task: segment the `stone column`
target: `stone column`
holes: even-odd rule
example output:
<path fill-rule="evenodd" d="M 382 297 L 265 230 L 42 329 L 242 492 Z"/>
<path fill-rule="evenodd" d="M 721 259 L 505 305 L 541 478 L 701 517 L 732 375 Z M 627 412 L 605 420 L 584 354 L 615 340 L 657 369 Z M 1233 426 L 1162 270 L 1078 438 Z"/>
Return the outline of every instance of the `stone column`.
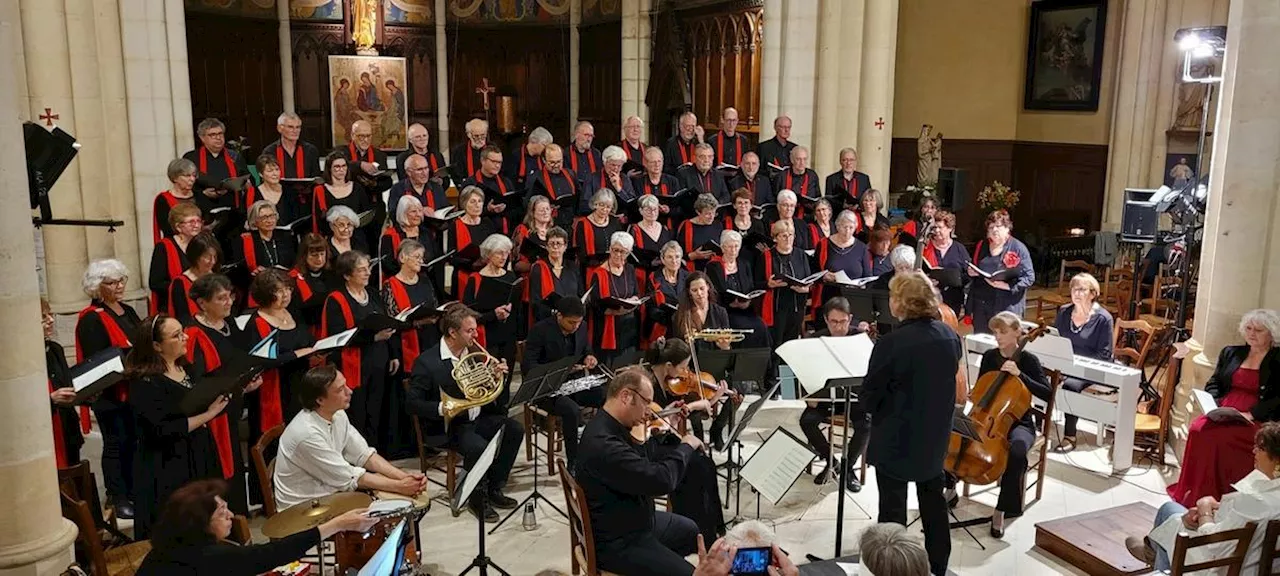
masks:
<path fill-rule="evenodd" d="M 176 156 L 193 148 L 195 140 L 192 101 L 190 91 L 190 79 L 186 37 L 184 0 L 164 0 L 164 28 L 167 40 L 167 64 L 171 87 L 173 115 L 172 122 L 174 132 Z"/>
<path fill-rule="evenodd" d="M 621 84 L 622 100 L 621 119 L 624 123 L 627 118 L 634 115 L 647 122 L 648 118 L 648 108 L 646 102 L 650 61 L 651 27 L 649 8 L 649 0 L 637 0 L 630 2 L 623 2 L 621 32 L 622 41 L 621 50 Z"/>
<path fill-rule="evenodd" d="M 52 122 L 74 136 L 78 136 L 72 80 L 71 57 L 68 39 L 66 0 L 21 0 L 20 5 L 25 53 L 35 60 L 27 66 L 29 98 L 27 104 L 31 119 L 44 125 L 48 122 L 40 119 L 47 108 L 60 117 Z M 88 261 L 85 229 L 77 227 L 46 227 L 42 231 L 49 302 L 56 312 L 69 312 L 82 307 L 85 297 L 79 286 L 79 280 Z M 56 218 L 84 218 L 80 192 L 81 185 L 78 164 L 73 163 L 62 175 L 49 193 L 51 209 Z"/>
<path fill-rule="evenodd" d="M 111 196 L 108 190 L 112 151 L 106 144 L 107 120 L 102 101 L 102 78 L 98 61 L 97 22 L 93 0 L 65 0 L 68 47 L 72 84 L 74 88 L 74 108 L 76 119 L 76 130 L 73 134 L 82 147 L 67 172 L 77 171 L 84 186 L 76 194 L 84 219 L 109 219 L 111 215 Z M 115 257 L 112 242 L 105 228 L 85 228 L 87 260 Z M 80 293 L 80 301 L 84 302 L 87 298 Z"/>
<path fill-rule="evenodd" d="M 281 70 L 283 110 L 287 112 L 295 112 L 294 81 L 289 6 L 289 2 L 285 0 L 276 2 L 279 25 L 280 66 Z"/>
<path fill-rule="evenodd" d="M 815 118 L 814 105 L 817 39 L 819 10 L 818 3 L 811 0 L 785 0 L 779 23 L 783 28 L 780 46 L 781 58 L 779 74 L 776 85 L 778 90 L 777 109 L 779 114 L 786 114 L 793 120 L 792 139 L 801 145 L 809 146 L 812 142 Z M 774 116 L 766 116 L 766 122 L 772 122 Z M 762 77 L 762 85 L 769 86 L 767 82 Z M 771 50 L 766 42 L 765 51 Z"/>
<path fill-rule="evenodd" d="M 760 140 L 762 141 L 772 137 L 772 122 L 780 114 L 779 87 L 781 80 L 782 43 L 785 18 L 783 8 L 785 0 L 766 0 L 762 21 L 763 30 L 762 47 L 762 67 L 760 77 L 761 116 L 760 120 L 761 128 Z"/>
<path fill-rule="evenodd" d="M 570 0 L 569 11 L 569 31 L 570 35 L 569 44 L 569 126 L 572 131 L 579 119 L 580 99 L 580 65 L 581 61 L 580 40 L 580 30 L 582 11 L 581 0 Z"/>
<path fill-rule="evenodd" d="M 648 126 L 650 118 L 650 111 L 646 102 L 651 70 L 653 45 L 652 40 L 652 7 L 654 0 L 639 0 L 640 7 L 639 22 L 639 29 L 636 40 L 639 49 L 637 66 L 639 70 L 639 79 L 636 89 L 638 108 L 636 113 Z"/>
<path fill-rule="evenodd" d="M 881 187 L 887 201 L 892 134 L 893 102 L 899 0 L 866 0 L 865 16 L 863 20 L 863 40 L 858 111 L 857 141 L 859 156 L 859 170 L 868 174 L 875 185 Z"/>
<path fill-rule="evenodd" d="M 62 518 L 56 476 L 39 323 L 39 299 L 34 240 L 27 210 L 10 209 L 0 211 L 0 234 L 5 250 L 0 279 L 0 316 L 11 331 L 6 345 L 0 348 L 0 436 L 5 439 L 0 446 L 0 506 L 6 519 L 0 523 L 0 576 L 41 576 L 57 574 L 74 560 L 72 548 L 77 532 L 75 525 Z M 7 207 L 26 206 L 28 199 L 24 150 L 19 116 L 27 104 L 18 100 L 15 56 L 7 50 L 0 54 L 0 202 Z M 21 26 L 10 9 L 0 15 L 0 47 L 9 48 L 16 42 L 16 30 Z M 42 44 L 43 49 L 54 49 L 53 55 L 65 54 L 65 43 L 61 51 Z M 62 10 L 48 10 L 60 17 Z"/>
<path fill-rule="evenodd" d="M 98 175 L 106 180 L 102 183 L 108 192 L 109 201 L 104 216 L 123 221 L 124 225 L 108 238 L 112 254 L 134 272 L 143 269 L 139 257 L 139 229 L 135 208 L 129 126 L 127 122 L 128 112 L 121 31 L 117 6 L 118 0 L 92 0 L 97 38 L 97 70 L 100 75 L 102 116 L 109 121 L 104 135 L 105 149 L 110 152 L 105 174 Z M 142 285 L 142 273 L 136 272 L 130 276 L 127 298 L 131 299 L 145 297 L 146 291 Z M 91 190 L 86 196 L 94 195 L 95 191 Z"/>
<path fill-rule="evenodd" d="M 449 114 L 448 49 L 446 19 L 446 0 L 435 0 L 434 5 L 436 52 L 435 68 L 436 72 L 438 137 L 436 141 L 436 148 L 445 158 L 446 162 L 451 161 L 448 157 L 450 149 L 449 140 Z"/>
<path fill-rule="evenodd" d="M 815 117 L 821 119 L 814 125 L 814 138 L 811 151 L 811 165 L 821 176 L 838 169 L 838 151 L 847 146 L 856 146 L 858 142 L 858 108 L 861 86 L 858 80 L 862 66 L 863 34 L 862 24 L 865 14 L 865 0 L 825 0 L 821 8 L 817 52 Z"/>

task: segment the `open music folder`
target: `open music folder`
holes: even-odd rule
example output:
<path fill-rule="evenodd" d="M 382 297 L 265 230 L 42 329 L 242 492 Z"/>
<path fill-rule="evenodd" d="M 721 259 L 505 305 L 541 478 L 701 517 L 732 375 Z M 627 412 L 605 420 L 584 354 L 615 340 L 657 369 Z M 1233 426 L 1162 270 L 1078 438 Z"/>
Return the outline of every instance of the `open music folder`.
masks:
<path fill-rule="evenodd" d="M 741 478 L 754 487 L 761 497 L 775 505 L 782 499 L 815 456 L 815 452 L 805 442 L 783 428 L 779 427 L 773 431 L 765 442 L 758 448 L 741 468 Z"/>
<path fill-rule="evenodd" d="M 847 385 L 866 376 L 868 364 L 874 345 L 866 334 L 859 334 L 854 336 L 807 338 L 792 340 L 779 346 L 776 352 L 786 363 L 795 375 L 806 395 L 811 395 L 826 388 Z"/>

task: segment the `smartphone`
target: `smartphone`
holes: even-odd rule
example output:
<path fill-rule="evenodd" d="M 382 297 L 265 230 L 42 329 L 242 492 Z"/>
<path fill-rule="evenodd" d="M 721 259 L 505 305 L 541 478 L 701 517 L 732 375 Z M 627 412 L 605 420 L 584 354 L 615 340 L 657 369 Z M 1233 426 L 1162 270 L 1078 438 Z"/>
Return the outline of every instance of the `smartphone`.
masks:
<path fill-rule="evenodd" d="M 766 576 L 768 568 L 772 563 L 772 547 L 757 547 L 753 548 L 738 548 L 730 573 L 735 576 Z"/>

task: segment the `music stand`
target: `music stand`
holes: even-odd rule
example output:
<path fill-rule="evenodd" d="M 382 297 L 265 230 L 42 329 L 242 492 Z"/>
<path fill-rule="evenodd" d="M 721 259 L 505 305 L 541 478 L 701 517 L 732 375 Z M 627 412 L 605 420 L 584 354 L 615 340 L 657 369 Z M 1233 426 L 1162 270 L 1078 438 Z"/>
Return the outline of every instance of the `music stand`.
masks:
<path fill-rule="evenodd" d="M 503 436 L 502 429 L 498 429 L 475 464 L 470 470 L 464 470 L 458 487 L 453 495 L 450 504 L 454 515 L 461 514 L 461 509 L 470 498 L 475 490 L 482 482 L 492 464 Z M 470 564 L 459 576 L 464 576 L 474 568 L 478 568 L 480 576 L 488 576 L 488 568 L 492 568 L 504 576 L 511 575 L 486 556 L 484 519 L 482 514 L 476 517 L 479 538 L 477 555 Z M 480 509 L 484 510 L 487 505 L 487 497 L 484 490 L 480 492 Z"/>
<path fill-rule="evenodd" d="M 733 485 L 735 489 L 735 521 L 740 517 L 741 469 L 745 464 L 742 460 L 742 444 L 739 438 L 748 425 L 763 406 L 773 395 L 781 385 L 781 382 L 775 382 L 773 386 L 752 403 L 748 404 L 741 420 L 735 424 L 726 443 L 726 461 L 724 465 L 726 469 L 726 492 L 723 508 L 728 509 L 729 486 Z M 737 457 L 735 461 L 733 449 L 734 445 L 738 446 Z"/>
<path fill-rule="evenodd" d="M 532 404 L 550 396 L 554 392 L 558 390 L 565 380 L 570 368 L 577 363 L 577 357 L 567 357 L 554 362 L 538 366 L 530 370 L 528 376 L 523 381 L 513 400 L 517 404 Z M 538 467 L 535 459 L 534 470 L 533 491 L 494 526 L 488 533 L 492 535 L 507 521 L 532 501 L 536 514 L 537 500 L 541 500 L 562 516 L 568 518 L 567 514 L 561 510 L 550 500 L 539 492 L 538 485 Z"/>
<path fill-rule="evenodd" d="M 782 427 L 777 427 L 747 462 L 743 464 L 741 473 L 757 494 L 756 519 L 760 519 L 760 502 L 762 497 L 767 497 L 775 507 L 795 483 L 815 454 L 806 443 Z M 780 457 L 773 453 L 777 450 L 786 450 L 790 449 Z M 768 495 L 763 494 L 765 490 L 769 491 Z M 803 454 L 798 458 L 795 453 Z"/>

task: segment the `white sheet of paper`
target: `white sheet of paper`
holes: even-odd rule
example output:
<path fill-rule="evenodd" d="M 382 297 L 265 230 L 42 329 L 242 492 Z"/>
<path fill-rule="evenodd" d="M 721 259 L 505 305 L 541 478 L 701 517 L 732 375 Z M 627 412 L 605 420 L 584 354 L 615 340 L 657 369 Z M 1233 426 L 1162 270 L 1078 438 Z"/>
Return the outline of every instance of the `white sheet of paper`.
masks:
<path fill-rule="evenodd" d="M 353 328 L 317 341 L 314 347 L 315 351 L 320 351 L 345 346 L 348 341 L 353 337 L 358 328 Z"/>
<path fill-rule="evenodd" d="M 858 576 L 860 573 L 860 564 L 856 563 L 841 563 L 837 562 L 837 566 L 841 568 L 846 576 Z"/>
<path fill-rule="evenodd" d="M 420 304 L 411 307 L 401 312 L 395 316 L 395 319 L 402 322 L 407 322 L 409 317 L 419 308 L 420 308 L 422 304 Z"/>
<path fill-rule="evenodd" d="M 781 345 L 775 351 L 785 361 L 795 375 L 806 395 L 810 395 L 822 390 L 830 380 L 865 376 L 871 352 L 874 345 L 865 333 L 854 336 L 794 339 Z"/>
<path fill-rule="evenodd" d="M 837 362 L 848 371 L 849 375 L 853 377 L 865 377 L 874 345 L 866 333 L 862 333 L 849 337 L 825 337 L 819 338 Z"/>
<path fill-rule="evenodd" d="M 777 428 L 743 466 L 740 473 L 742 478 L 758 491 L 761 497 L 776 505 L 783 497 L 799 476 L 816 455 L 806 444 Z"/>
<path fill-rule="evenodd" d="M 72 380 L 73 389 L 78 392 L 109 374 L 114 373 L 124 373 L 123 356 L 116 356 Z"/>
<path fill-rule="evenodd" d="M 238 316 L 234 320 L 239 330 L 244 331 L 248 323 L 252 318 L 254 314 L 252 312 Z"/>
<path fill-rule="evenodd" d="M 489 442 L 477 461 L 466 474 L 458 494 L 463 498 L 452 500 L 464 505 L 487 473 L 495 458 L 498 446 L 501 444 L 502 430 L 500 429 Z"/>
<path fill-rule="evenodd" d="M 1219 407 L 1212 395 L 1201 389 L 1192 389 L 1192 394 L 1193 398 L 1198 405 L 1203 414 L 1207 414 Z"/>
<path fill-rule="evenodd" d="M 252 356 L 268 359 L 276 359 L 278 356 L 277 351 L 276 330 L 273 330 L 249 351 Z"/>
<path fill-rule="evenodd" d="M 992 274 L 985 271 L 981 269 L 977 266 L 971 262 L 967 264 L 968 268 L 976 272 L 981 276 L 988 279 L 992 277 Z"/>

